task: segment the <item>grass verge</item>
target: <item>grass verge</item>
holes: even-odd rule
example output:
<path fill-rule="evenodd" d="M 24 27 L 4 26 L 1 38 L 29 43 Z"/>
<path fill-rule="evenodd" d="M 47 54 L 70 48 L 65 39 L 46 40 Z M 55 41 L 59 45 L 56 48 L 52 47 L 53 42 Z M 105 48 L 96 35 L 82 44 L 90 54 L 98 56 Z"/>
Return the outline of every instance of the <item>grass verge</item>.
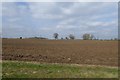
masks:
<path fill-rule="evenodd" d="M 95 66 L 84 66 L 86 65 L 80 66 L 75 65 L 61 64 L 47 64 L 35 63 L 31 62 L 15 61 L 3 61 L 2 64 L 2 77 L 5 78 L 118 78 L 118 68 L 116 67 L 112 68 L 114 67 Z"/>

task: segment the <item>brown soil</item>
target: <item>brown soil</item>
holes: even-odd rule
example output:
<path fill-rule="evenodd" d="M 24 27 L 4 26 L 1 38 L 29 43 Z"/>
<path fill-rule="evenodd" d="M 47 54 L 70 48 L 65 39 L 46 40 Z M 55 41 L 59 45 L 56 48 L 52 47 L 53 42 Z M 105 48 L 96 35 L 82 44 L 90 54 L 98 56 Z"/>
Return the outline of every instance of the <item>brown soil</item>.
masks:
<path fill-rule="evenodd" d="M 116 41 L 98 41 L 92 40 L 94 41 L 86 40 L 49 40 L 31 39 L 3 39 L 2 44 L 2 59 L 5 60 L 12 60 L 29 61 L 37 61 L 43 63 L 41 62 L 54 63 L 67 63 L 82 64 L 99 65 L 117 66 L 118 64 L 118 42 Z"/>

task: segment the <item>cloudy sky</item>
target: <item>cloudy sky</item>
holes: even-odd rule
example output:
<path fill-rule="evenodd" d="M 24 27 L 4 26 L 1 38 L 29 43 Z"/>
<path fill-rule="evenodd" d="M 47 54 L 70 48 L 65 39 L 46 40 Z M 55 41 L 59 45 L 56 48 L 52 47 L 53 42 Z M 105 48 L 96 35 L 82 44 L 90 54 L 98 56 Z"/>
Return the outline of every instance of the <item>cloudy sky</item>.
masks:
<path fill-rule="evenodd" d="M 109 39 L 114 38 L 118 36 L 118 3 L 116 2 L 6 2 L 2 3 L 2 36 L 5 37 L 11 38 L 23 36 L 21 37 L 28 37 L 39 36 L 51 38 L 53 37 L 53 33 L 59 33 L 60 37 L 64 37 L 70 35 L 68 34 L 73 34 L 77 37 L 75 38 L 82 38 L 82 36 L 84 33 L 88 33 L 92 34 L 98 38 L 103 39 Z"/>

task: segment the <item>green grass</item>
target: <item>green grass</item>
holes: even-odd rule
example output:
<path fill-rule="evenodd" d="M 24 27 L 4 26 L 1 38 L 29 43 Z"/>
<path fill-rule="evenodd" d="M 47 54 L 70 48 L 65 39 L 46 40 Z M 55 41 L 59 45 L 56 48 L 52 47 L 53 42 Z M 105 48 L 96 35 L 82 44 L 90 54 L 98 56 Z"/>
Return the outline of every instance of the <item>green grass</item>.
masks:
<path fill-rule="evenodd" d="M 73 65 L 63 64 L 43 64 L 30 62 L 16 61 L 3 61 L 2 66 L 3 76 L 2 74 L 3 78 L 117 78 L 118 76 L 118 68 L 107 67 L 99 66 L 84 66 L 86 65 L 80 66 Z"/>

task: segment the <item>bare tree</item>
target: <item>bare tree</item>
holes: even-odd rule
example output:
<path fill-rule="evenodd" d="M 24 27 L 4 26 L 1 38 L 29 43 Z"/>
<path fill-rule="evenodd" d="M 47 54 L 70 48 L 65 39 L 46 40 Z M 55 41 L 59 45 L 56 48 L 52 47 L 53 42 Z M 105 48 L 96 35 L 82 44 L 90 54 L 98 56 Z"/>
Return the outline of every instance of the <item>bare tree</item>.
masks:
<path fill-rule="evenodd" d="M 54 33 L 53 36 L 57 41 L 59 34 L 58 33 Z"/>
<path fill-rule="evenodd" d="M 74 40 L 75 38 L 75 37 L 72 33 L 71 35 L 70 33 L 69 38 Z"/>
<path fill-rule="evenodd" d="M 91 34 L 86 34 L 88 33 L 84 34 L 83 35 L 83 40 L 91 40 L 95 37 Z"/>

